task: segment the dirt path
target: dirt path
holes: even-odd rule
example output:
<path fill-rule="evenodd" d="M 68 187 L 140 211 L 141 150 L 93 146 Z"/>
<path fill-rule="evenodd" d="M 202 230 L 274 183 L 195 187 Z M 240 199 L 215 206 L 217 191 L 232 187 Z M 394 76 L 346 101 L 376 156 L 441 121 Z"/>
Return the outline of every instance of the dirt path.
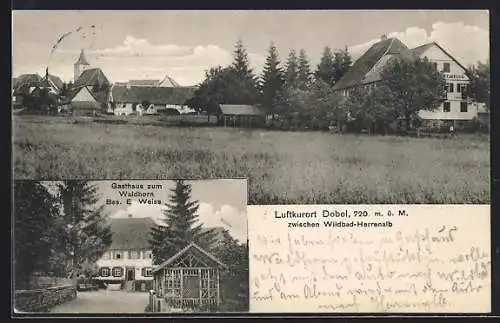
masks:
<path fill-rule="evenodd" d="M 147 306 L 149 298 L 148 293 L 140 292 L 133 292 L 115 291 L 102 290 L 98 291 L 78 292 L 77 298 L 70 302 L 57 306 L 50 311 L 53 313 L 125 313 L 144 313 L 145 307 Z"/>

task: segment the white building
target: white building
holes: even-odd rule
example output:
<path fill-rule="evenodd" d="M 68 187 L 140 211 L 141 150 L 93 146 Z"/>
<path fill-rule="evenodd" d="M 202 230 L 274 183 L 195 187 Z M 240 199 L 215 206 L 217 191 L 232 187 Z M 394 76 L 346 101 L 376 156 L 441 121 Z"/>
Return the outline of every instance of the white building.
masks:
<path fill-rule="evenodd" d="M 108 250 L 97 262 L 99 269 L 99 275 L 96 279 L 108 284 L 119 284 L 122 289 L 129 291 L 149 291 L 152 287 L 152 253 L 149 242 L 151 229 L 155 222 L 150 218 L 118 218 L 111 220 L 111 229 L 113 233 L 113 238 L 111 246 Z"/>
<path fill-rule="evenodd" d="M 84 54 L 84 50 L 82 48 L 80 55 L 78 59 L 74 64 L 74 82 L 76 82 L 80 76 L 85 70 L 90 69 L 90 65 Z"/>
<path fill-rule="evenodd" d="M 458 123 L 461 121 L 469 121 L 477 117 L 478 113 L 477 107 L 473 106 L 467 95 L 467 89 L 470 83 L 470 79 L 466 74 L 466 68 L 461 64 L 452 56 L 439 45 L 435 41 L 412 49 L 412 52 L 421 58 L 425 57 L 433 64 L 436 69 L 442 73 L 446 81 L 446 100 L 434 111 L 420 111 L 420 116 L 423 120 L 446 121 L 451 121 Z"/>
<path fill-rule="evenodd" d="M 467 99 L 467 88 L 470 82 L 466 72 L 466 68 L 440 46 L 434 42 L 410 49 L 397 38 L 389 38 L 382 36 L 381 40 L 370 47 L 353 65 L 348 71 L 335 85 L 333 89 L 348 97 L 353 90 L 360 87 L 370 89 L 376 86 L 378 82 L 382 81 L 382 73 L 384 69 L 397 59 L 411 60 L 426 57 L 443 75 L 447 83 L 447 92 L 445 101 L 434 111 L 420 111 L 419 115 L 422 120 L 429 124 L 439 124 L 445 122 L 457 124 L 463 121 L 470 121 L 477 117 L 478 108 Z"/>

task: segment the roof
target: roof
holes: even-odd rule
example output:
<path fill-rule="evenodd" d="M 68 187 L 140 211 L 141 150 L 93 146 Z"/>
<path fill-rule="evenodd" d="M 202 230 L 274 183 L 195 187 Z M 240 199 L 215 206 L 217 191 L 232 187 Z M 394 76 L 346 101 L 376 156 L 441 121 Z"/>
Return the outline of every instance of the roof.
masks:
<path fill-rule="evenodd" d="M 194 93 L 194 87 L 181 87 L 177 88 L 138 86 L 133 86 L 129 87 L 125 86 L 112 86 L 111 92 L 112 102 L 123 103 L 136 103 L 138 104 L 146 101 L 152 104 L 174 104 L 183 105 Z"/>
<path fill-rule="evenodd" d="M 112 242 L 109 250 L 148 249 L 150 248 L 150 242 L 149 244 L 151 228 L 156 224 L 151 218 L 147 217 L 145 218 L 116 218 L 112 219 L 110 224 L 113 235 Z"/>
<path fill-rule="evenodd" d="M 158 86 L 160 82 L 160 80 L 131 80 L 127 83 L 131 86 L 152 86 L 150 87 Z"/>
<path fill-rule="evenodd" d="M 90 65 L 87 60 L 84 53 L 84 51 L 82 48 L 80 55 L 78 59 L 75 63 L 76 66 L 76 64 L 83 65 Z"/>
<path fill-rule="evenodd" d="M 165 77 L 159 84 L 160 87 L 180 87 L 180 85 L 172 78 L 167 75 Z"/>
<path fill-rule="evenodd" d="M 47 79 L 45 76 L 40 83 L 43 87 L 49 87 L 53 88 L 57 92 L 61 90 L 63 86 L 63 82 L 62 81 L 59 77 L 49 74 Z"/>
<path fill-rule="evenodd" d="M 93 68 L 83 71 L 82 73 L 79 77 L 74 83 L 74 87 L 87 86 L 92 86 L 97 84 L 101 85 L 106 84 L 110 84 L 109 80 L 107 78 L 100 68 Z"/>
<path fill-rule="evenodd" d="M 418 46 L 410 50 L 419 57 L 421 57 L 424 52 L 428 49 L 434 46 L 436 46 L 448 56 L 456 63 L 462 68 L 466 71 L 468 70 L 450 54 L 436 42 L 432 42 Z"/>
<path fill-rule="evenodd" d="M 100 91 L 96 92 L 91 90 L 90 86 L 81 86 L 79 87 L 73 87 L 70 94 L 66 97 L 63 103 L 67 103 L 71 102 L 76 95 L 83 89 L 86 88 L 96 101 L 103 105 L 107 104 L 108 98 L 108 91 Z"/>
<path fill-rule="evenodd" d="M 396 38 L 389 38 L 378 42 L 373 45 L 357 60 L 354 63 L 344 76 L 334 85 L 333 89 L 338 90 L 355 86 L 360 84 L 364 84 L 380 80 L 381 73 L 386 66 L 396 59 L 400 58 L 407 59 L 415 59 L 416 57 L 409 48 Z"/>
<path fill-rule="evenodd" d="M 223 114 L 228 115 L 262 115 L 266 114 L 258 107 L 253 105 L 244 105 L 226 104 L 222 104 L 221 103 L 220 108 Z"/>
<path fill-rule="evenodd" d="M 173 262 L 184 254 L 191 250 L 196 252 L 199 253 L 212 261 L 221 267 L 226 267 L 226 265 L 224 264 L 212 255 L 194 243 L 191 243 L 188 245 L 173 256 L 164 262 L 153 269 L 153 272 L 156 272 L 168 266 L 173 263 Z"/>
<path fill-rule="evenodd" d="M 22 85 L 26 86 L 31 87 L 39 86 L 42 80 L 41 76 L 37 74 L 23 74 L 18 77 L 13 79 L 13 89 L 19 89 Z"/>

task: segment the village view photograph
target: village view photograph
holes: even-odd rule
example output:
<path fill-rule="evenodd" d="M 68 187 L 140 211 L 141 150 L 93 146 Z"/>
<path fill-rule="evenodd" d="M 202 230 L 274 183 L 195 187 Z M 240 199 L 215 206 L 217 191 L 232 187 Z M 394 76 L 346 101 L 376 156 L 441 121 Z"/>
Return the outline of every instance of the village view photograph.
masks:
<path fill-rule="evenodd" d="M 96 181 L 76 180 L 46 181 L 16 180 L 14 186 L 12 261 L 12 300 L 14 314 L 46 313 L 50 315 L 70 314 L 133 313 L 193 313 L 248 312 L 248 248 L 246 208 L 247 202 L 247 179 L 222 179 L 197 181 L 169 180 Z"/>
<path fill-rule="evenodd" d="M 177 11 L 19 11 L 13 11 L 13 76 L 12 101 L 14 178 L 39 180 L 72 179 L 187 178 L 191 179 L 248 178 L 248 204 L 395 204 L 445 203 L 490 204 L 490 108 L 489 13 L 485 10 L 437 10 L 390 11 L 386 10 Z"/>

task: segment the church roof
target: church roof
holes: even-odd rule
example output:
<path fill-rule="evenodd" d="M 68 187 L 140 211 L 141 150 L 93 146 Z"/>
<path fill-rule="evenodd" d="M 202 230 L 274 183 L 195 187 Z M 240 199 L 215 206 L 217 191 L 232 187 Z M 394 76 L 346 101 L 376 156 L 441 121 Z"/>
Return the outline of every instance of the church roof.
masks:
<path fill-rule="evenodd" d="M 110 84 L 109 80 L 107 78 L 100 68 L 93 68 L 83 71 L 82 73 L 79 77 L 74 83 L 74 87 L 87 86 L 93 86 L 97 84 L 101 85 L 106 84 Z"/>
<path fill-rule="evenodd" d="M 79 57 L 76 63 L 75 62 L 75 66 L 76 64 L 83 65 L 90 65 L 87 60 L 84 53 L 84 50 L 82 49 Z"/>

